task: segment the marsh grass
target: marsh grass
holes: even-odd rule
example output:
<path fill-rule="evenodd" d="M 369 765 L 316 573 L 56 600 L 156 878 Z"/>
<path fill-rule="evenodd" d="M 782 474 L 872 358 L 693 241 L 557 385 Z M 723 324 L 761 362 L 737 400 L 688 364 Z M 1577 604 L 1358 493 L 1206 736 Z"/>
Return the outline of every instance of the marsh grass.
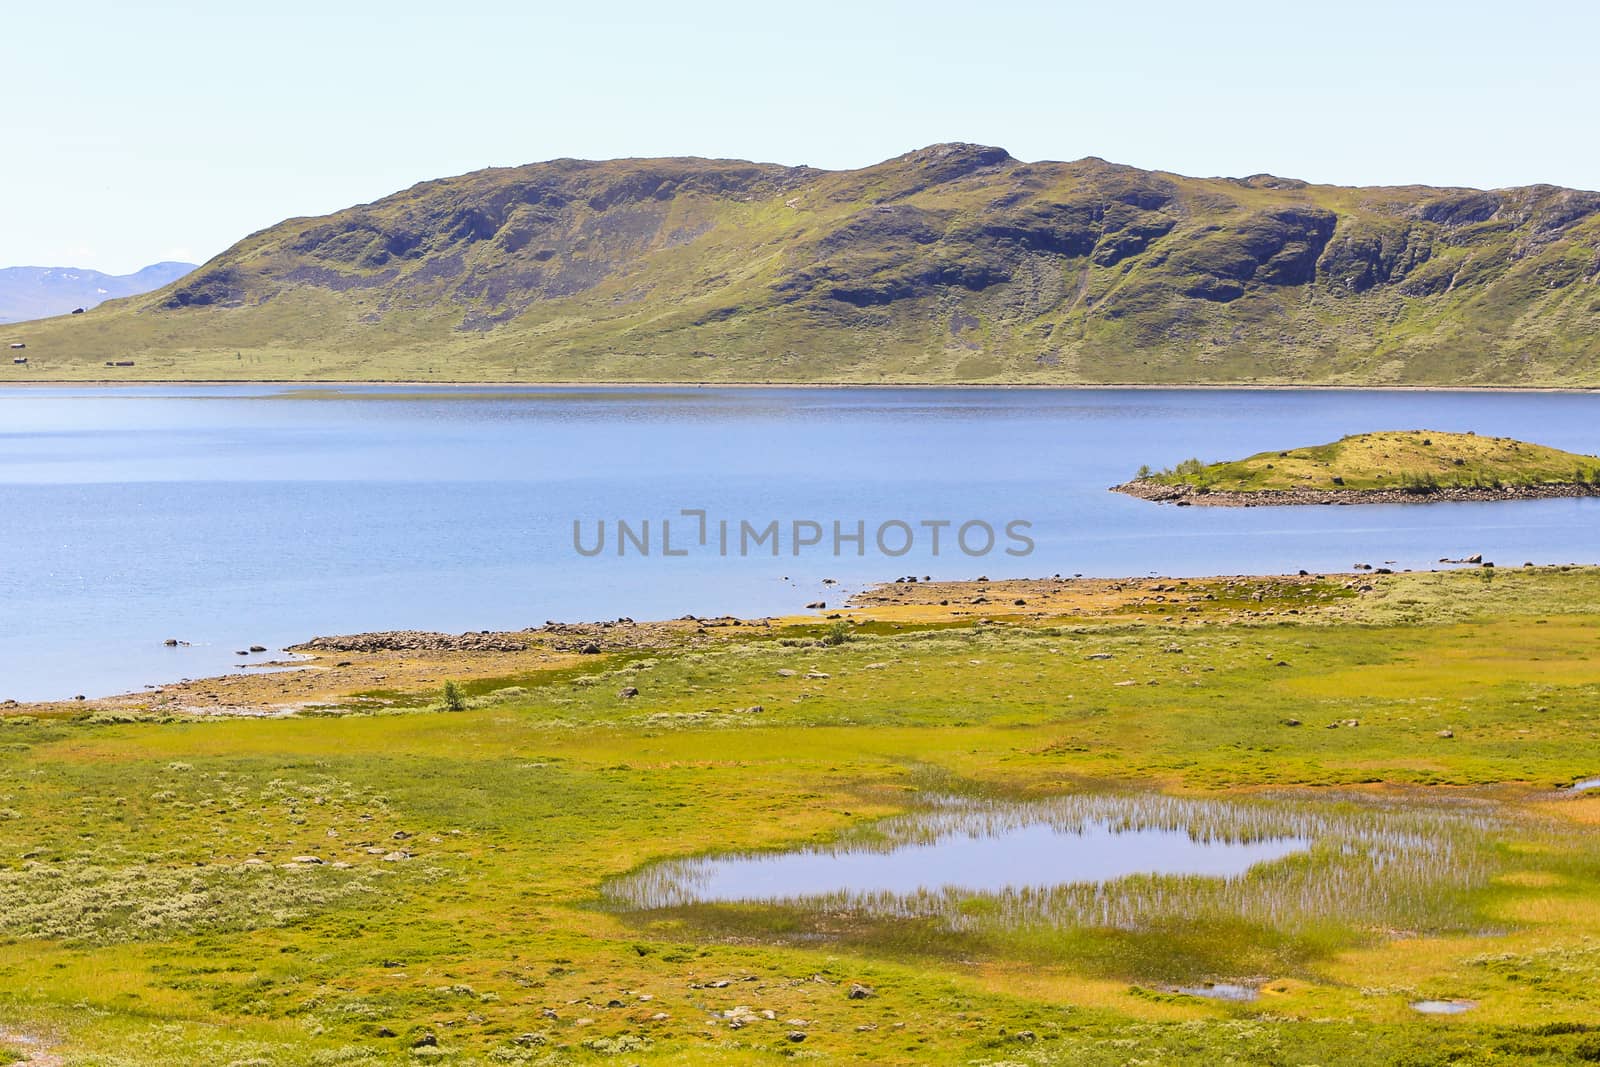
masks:
<path fill-rule="evenodd" d="M 0 870 L 0 936 L 96 944 L 167 937 L 200 931 L 243 930 L 287 925 L 323 908 L 380 892 L 371 872 L 348 872 L 308 868 L 283 870 L 261 867 L 197 867 L 141 862 L 125 856 L 100 859 L 80 858 L 52 863 L 25 861 L 18 870 Z"/>

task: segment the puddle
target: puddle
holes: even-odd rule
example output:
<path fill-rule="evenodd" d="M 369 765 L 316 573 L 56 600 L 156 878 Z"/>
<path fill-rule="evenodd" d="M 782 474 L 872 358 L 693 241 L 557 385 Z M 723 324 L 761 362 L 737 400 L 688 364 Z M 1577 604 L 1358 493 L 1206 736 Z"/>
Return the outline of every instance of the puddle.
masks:
<path fill-rule="evenodd" d="M 1232 1002 L 1253 1002 L 1259 997 L 1259 991 L 1254 987 L 1231 983 L 1209 983 L 1195 986 L 1174 986 L 1171 991 L 1192 996 Z"/>
<path fill-rule="evenodd" d="M 1410 1007 L 1418 1013 L 1434 1015 L 1448 1015 L 1461 1014 L 1475 1007 L 1477 1002 L 1465 1000 L 1423 1000 L 1411 1003 Z"/>
<path fill-rule="evenodd" d="M 606 883 L 602 892 L 615 906 L 647 910 L 707 904 L 772 904 L 814 914 L 937 919 L 956 930 L 1037 925 L 1137 929 L 1155 921 L 1214 921 L 1220 914 L 1282 929 L 1333 918 L 1412 929 L 1440 928 L 1463 920 L 1450 904 L 1456 889 L 1485 883 L 1492 863 L 1484 814 L 1341 798 L 1337 803 L 1293 797 L 1202 799 L 1150 794 L 1084 794 L 1024 803 L 930 797 L 926 809 L 853 829 L 831 844 L 782 852 L 736 853 L 660 860 Z M 1193 995 L 1226 998 L 1229 988 L 1206 987 Z"/>
<path fill-rule="evenodd" d="M 1595 777 L 1574 782 L 1569 790 L 1574 793 L 1580 793 L 1600 788 L 1600 777 Z"/>

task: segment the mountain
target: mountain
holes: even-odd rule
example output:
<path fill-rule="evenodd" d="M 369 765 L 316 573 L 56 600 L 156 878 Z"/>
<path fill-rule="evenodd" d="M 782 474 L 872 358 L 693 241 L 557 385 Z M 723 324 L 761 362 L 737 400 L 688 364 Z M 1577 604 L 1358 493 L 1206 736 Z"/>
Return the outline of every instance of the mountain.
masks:
<path fill-rule="evenodd" d="M 67 314 L 78 308 L 92 308 L 106 300 L 150 292 L 183 277 L 195 269 L 195 264 L 165 261 L 126 275 L 113 275 L 77 268 L 29 267 L 0 268 L 0 324 L 17 322 Z"/>
<path fill-rule="evenodd" d="M 1321 186 L 1282 177 L 1194 178 L 1100 161 L 1021 163 L 999 147 L 943 143 L 851 172 L 694 158 L 553 161 L 438 180 L 320 218 L 295 218 L 249 236 L 184 279 L 86 315 L 10 328 L 29 348 L 34 376 L 103 377 L 106 359 L 136 361 L 113 374 L 148 378 L 1116 383 L 1600 384 L 1600 194 L 1541 185 L 1507 189 Z"/>

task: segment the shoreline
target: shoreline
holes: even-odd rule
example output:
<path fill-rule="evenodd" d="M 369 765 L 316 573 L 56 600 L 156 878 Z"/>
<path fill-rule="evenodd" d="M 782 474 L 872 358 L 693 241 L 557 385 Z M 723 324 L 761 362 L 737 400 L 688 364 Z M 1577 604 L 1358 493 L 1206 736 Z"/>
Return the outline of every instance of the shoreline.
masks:
<path fill-rule="evenodd" d="M 1373 590 L 1375 571 L 1343 570 L 1316 574 L 1007 578 L 936 581 L 898 580 L 869 584 L 835 605 L 805 613 L 747 618 L 729 615 L 636 621 L 628 619 L 559 623 L 519 630 L 448 633 L 410 630 L 311 636 L 280 649 L 282 657 L 250 665 L 255 669 L 156 684 L 103 697 L 0 702 L 0 716 L 40 714 L 118 714 L 272 718 L 331 709 L 380 710 L 395 700 L 371 696 L 379 690 L 410 700 L 436 691 L 446 678 L 467 684 L 526 676 L 593 663 L 600 666 L 604 654 L 642 654 L 659 647 L 711 649 L 730 640 L 818 630 L 842 619 L 891 627 L 1033 623 L 1054 619 L 1151 625 L 1183 623 L 1184 617 L 1162 618 L 1151 609 L 1175 599 L 1179 589 L 1193 594 L 1243 585 L 1285 593 L 1316 585 L 1337 585 L 1363 596 Z M 1217 617 L 1239 623 L 1256 615 L 1259 601 L 1223 609 Z M 1461 567 L 1434 567 L 1398 573 L 1437 575 L 1460 573 Z"/>
<path fill-rule="evenodd" d="M 1248 391 L 1271 392 L 1322 391 L 1426 393 L 1533 393 L 1600 394 L 1600 385 L 1439 385 L 1319 383 L 1054 383 L 936 382 L 835 381 L 823 382 L 775 381 L 675 381 L 671 380 L 599 381 L 356 379 L 172 379 L 36 378 L 30 381 L 0 380 L 0 387 L 67 387 L 228 386 L 383 387 L 461 389 L 475 388 L 536 389 L 807 389 L 1059 391 Z"/>
<path fill-rule="evenodd" d="M 1384 504 L 1417 505 L 1547 499 L 1579 499 L 1600 497 L 1600 486 L 1586 483 L 1553 483 L 1525 486 L 1484 487 L 1448 486 L 1420 492 L 1401 489 L 1315 489 L 1207 490 L 1191 485 L 1170 485 L 1135 481 L 1111 487 L 1107 490 L 1150 502 L 1178 506 L 1229 507 L 1312 506 L 1354 506 Z"/>

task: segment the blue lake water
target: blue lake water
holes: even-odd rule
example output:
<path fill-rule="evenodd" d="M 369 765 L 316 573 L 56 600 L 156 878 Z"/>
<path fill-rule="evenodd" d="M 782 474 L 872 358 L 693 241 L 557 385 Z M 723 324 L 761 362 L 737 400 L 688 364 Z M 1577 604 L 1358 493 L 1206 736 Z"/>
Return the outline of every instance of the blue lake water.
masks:
<path fill-rule="evenodd" d="M 1346 391 L 588 388 L 0 387 L 0 700 L 102 694 L 235 668 L 234 650 L 260 643 L 272 649 L 317 634 L 403 627 L 450 630 L 518 628 L 553 620 L 795 612 L 808 602 L 859 586 L 905 573 L 950 578 L 1075 574 L 1106 576 L 1344 570 L 1357 561 L 1416 568 L 1479 551 L 1502 564 L 1597 561 L 1600 499 L 1323 508 L 1171 509 L 1105 492 L 1141 465 L 1226 458 L 1374 429 L 1423 428 L 1515 436 L 1581 452 L 1600 453 L 1600 394 Z M 651 555 L 616 555 L 616 520 L 650 524 Z M 986 522 L 997 534 L 992 554 L 968 557 L 953 540 L 967 522 Z M 765 542 L 739 553 L 739 523 L 780 524 L 779 556 Z M 793 555 L 794 521 L 815 522 L 823 542 Z M 1032 555 L 1007 556 L 1006 523 L 1022 520 Z M 574 550 L 574 520 L 587 548 L 607 521 L 606 551 L 589 558 Z M 832 553 L 832 523 L 867 536 Z M 732 523 L 729 554 L 719 554 L 718 520 Z M 662 555 L 661 520 L 671 521 L 672 555 Z M 705 510 L 708 538 L 699 545 L 699 519 L 683 509 Z"/>

